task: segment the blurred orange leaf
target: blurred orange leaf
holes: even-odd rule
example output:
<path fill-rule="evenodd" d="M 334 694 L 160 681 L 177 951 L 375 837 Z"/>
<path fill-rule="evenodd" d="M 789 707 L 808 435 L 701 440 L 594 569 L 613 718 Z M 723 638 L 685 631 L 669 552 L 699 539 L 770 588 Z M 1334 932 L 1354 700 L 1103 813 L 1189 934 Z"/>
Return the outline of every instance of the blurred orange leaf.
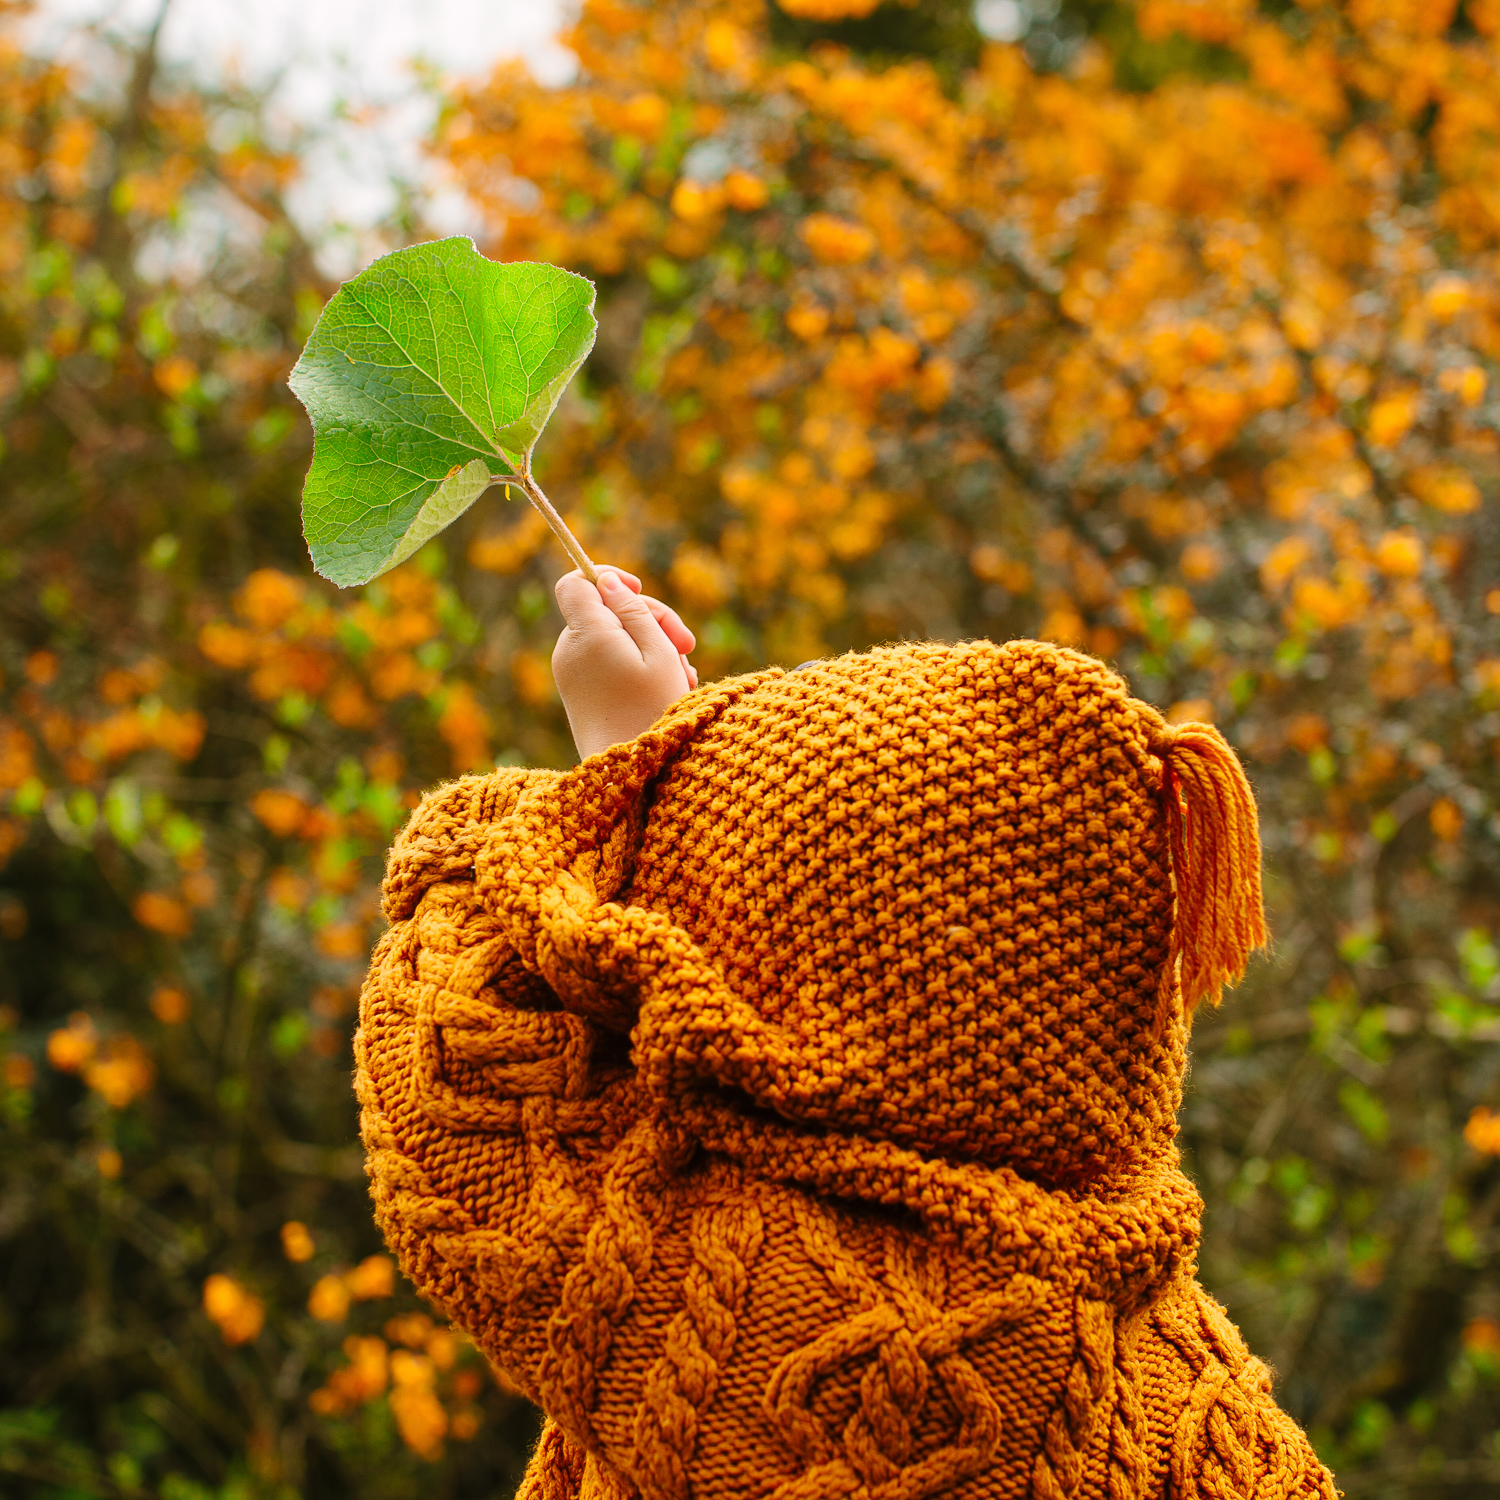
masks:
<path fill-rule="evenodd" d="M 251 811 L 269 831 L 281 838 L 289 838 L 300 832 L 306 824 L 310 810 L 308 804 L 300 797 L 286 789 L 266 788 L 257 793 L 251 802 Z"/>
<path fill-rule="evenodd" d="M 225 1343 L 233 1346 L 251 1342 L 260 1334 L 265 1322 L 265 1307 L 263 1302 L 232 1277 L 216 1272 L 207 1278 L 203 1287 L 203 1307 L 209 1318 L 217 1327 Z"/>
<path fill-rule="evenodd" d="M 345 1275 L 344 1282 L 354 1300 L 377 1300 L 391 1297 L 395 1288 L 395 1262 L 387 1255 L 373 1255 L 365 1259 Z"/>
<path fill-rule="evenodd" d="M 136 920 L 143 926 L 169 937 L 185 938 L 192 929 L 192 916 L 185 904 L 177 899 L 160 892 L 144 892 L 136 897 L 132 909 Z"/>

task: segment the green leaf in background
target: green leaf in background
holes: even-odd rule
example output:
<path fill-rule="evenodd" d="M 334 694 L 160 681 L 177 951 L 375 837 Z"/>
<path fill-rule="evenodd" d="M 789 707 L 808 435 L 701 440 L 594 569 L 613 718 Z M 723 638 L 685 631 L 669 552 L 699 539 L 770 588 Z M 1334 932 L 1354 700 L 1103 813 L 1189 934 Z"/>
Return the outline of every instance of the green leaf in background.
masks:
<path fill-rule="evenodd" d="M 467 509 L 497 479 L 517 483 L 570 542 L 530 475 L 531 451 L 566 386 L 593 347 L 595 287 L 587 279 L 546 264 L 489 262 L 467 238 L 455 237 L 390 253 L 341 287 L 323 311 L 288 382 L 314 422 L 315 450 L 303 497 L 304 532 L 316 570 L 342 587 L 364 583 L 396 566 Z"/>

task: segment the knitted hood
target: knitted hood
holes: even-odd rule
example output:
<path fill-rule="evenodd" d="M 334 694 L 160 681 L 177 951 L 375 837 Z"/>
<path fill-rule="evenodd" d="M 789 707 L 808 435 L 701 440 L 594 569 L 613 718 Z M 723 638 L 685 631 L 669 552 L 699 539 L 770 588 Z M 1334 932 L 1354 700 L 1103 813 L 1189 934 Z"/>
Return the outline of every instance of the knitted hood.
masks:
<path fill-rule="evenodd" d="M 729 680 L 691 693 L 648 733 L 565 772 L 503 771 L 440 788 L 420 806 L 393 849 L 385 890 L 391 927 L 376 950 L 362 1003 L 357 1079 L 377 1216 L 407 1272 L 552 1418 L 527 1479 L 537 1499 L 588 1494 L 679 1500 L 1063 1496 L 1250 1495 L 1332 1495 L 1331 1483 L 1222 1313 L 1192 1280 L 1200 1205 L 1172 1144 L 1185 1055 L 1184 1003 L 1217 994 L 1262 936 L 1253 804 L 1232 751 L 1206 726 L 1169 727 L 1096 660 L 1040 643 L 898 647 Z"/>

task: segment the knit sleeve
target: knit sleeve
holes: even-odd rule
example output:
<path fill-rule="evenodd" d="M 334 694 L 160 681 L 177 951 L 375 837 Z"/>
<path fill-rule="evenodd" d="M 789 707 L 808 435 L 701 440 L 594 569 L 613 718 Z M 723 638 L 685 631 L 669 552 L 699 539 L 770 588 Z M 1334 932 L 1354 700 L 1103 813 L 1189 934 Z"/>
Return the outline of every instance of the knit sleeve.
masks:
<path fill-rule="evenodd" d="M 636 1500 L 638 1493 L 622 1476 L 603 1467 L 569 1438 L 555 1421 L 549 1419 L 545 1422 L 514 1500 Z"/>
<path fill-rule="evenodd" d="M 1183 1278 L 1159 1298 L 1140 1321 L 1133 1362 L 1140 1373 L 1147 1465 L 1152 1477 L 1147 1493 L 1183 1500 L 1211 1500 L 1224 1495 L 1276 1496 L 1280 1500 L 1338 1500 L 1334 1479 L 1299 1426 L 1276 1402 L 1270 1370 L 1252 1355 L 1224 1309 L 1198 1283 Z"/>
<path fill-rule="evenodd" d="M 363 991 L 356 1056 L 361 1125 L 377 1221 L 416 1288 L 461 1325 L 477 1333 L 488 1355 L 524 1390 L 534 1395 L 545 1321 L 535 1295 L 556 1280 L 562 1256 L 576 1246 L 590 1216 L 592 1166 L 613 1144 L 630 1109 L 628 1069 L 620 1055 L 599 1056 L 602 1032 L 588 1020 L 560 1009 L 546 984 L 522 966 L 500 923 L 474 895 L 474 855 L 521 797 L 553 773 L 504 770 L 439 787 L 417 809 L 392 850 L 384 890 L 389 927 L 376 948 Z"/>

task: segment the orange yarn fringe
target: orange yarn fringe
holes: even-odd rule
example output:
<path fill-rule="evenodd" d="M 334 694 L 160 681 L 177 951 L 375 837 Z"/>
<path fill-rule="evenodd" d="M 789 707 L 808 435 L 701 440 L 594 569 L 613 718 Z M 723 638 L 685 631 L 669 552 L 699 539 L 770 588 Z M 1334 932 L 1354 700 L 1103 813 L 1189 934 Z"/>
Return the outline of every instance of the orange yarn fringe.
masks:
<path fill-rule="evenodd" d="M 1153 738 L 1152 749 L 1164 762 L 1163 791 L 1176 900 L 1171 943 L 1161 991 L 1162 1022 L 1172 1006 L 1172 975 L 1179 973 L 1183 1005 L 1189 1014 L 1204 1000 L 1217 1006 L 1224 984 L 1234 985 L 1242 978 L 1251 952 L 1266 943 L 1257 812 L 1250 786 L 1235 752 L 1217 729 L 1203 722 L 1164 726 Z"/>

